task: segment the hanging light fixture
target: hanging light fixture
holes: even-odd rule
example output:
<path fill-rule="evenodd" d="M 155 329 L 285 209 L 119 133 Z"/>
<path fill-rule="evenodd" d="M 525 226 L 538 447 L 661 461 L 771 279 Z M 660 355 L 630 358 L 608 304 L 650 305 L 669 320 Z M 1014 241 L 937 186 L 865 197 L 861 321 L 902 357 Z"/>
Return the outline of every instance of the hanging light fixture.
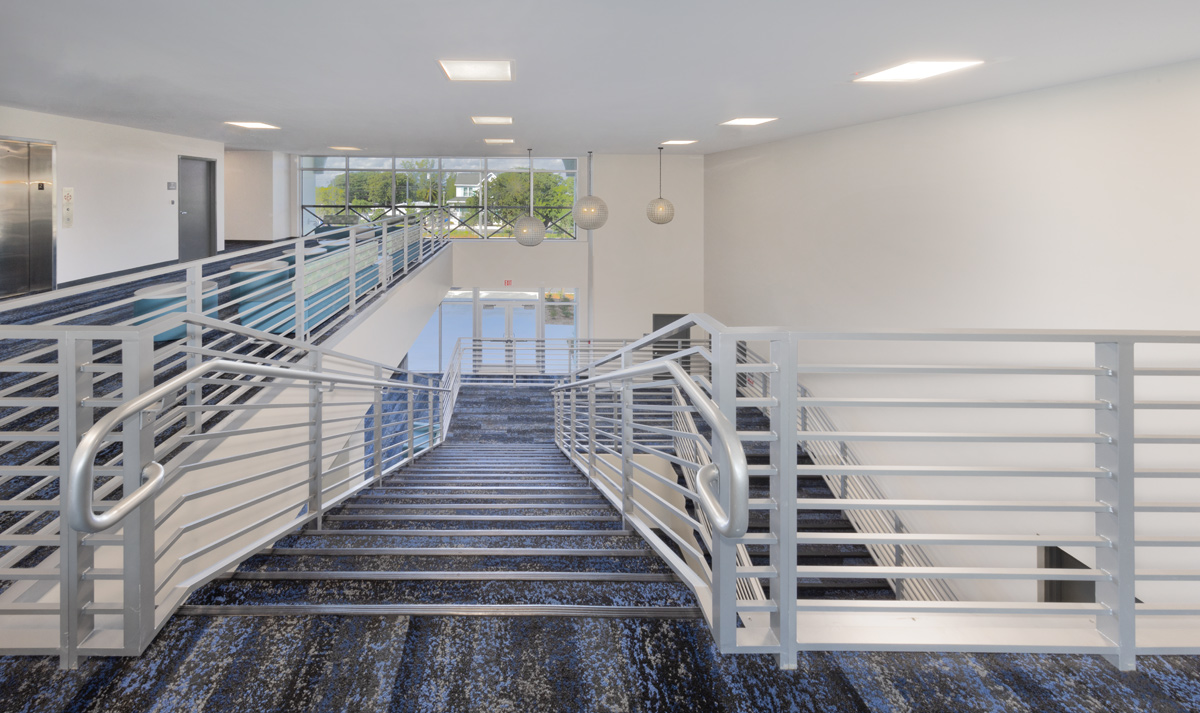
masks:
<path fill-rule="evenodd" d="M 605 201 L 598 197 L 592 195 L 592 152 L 588 151 L 588 194 L 578 199 L 573 208 L 573 215 L 575 223 L 578 227 L 588 230 L 600 229 L 606 223 L 608 216 L 608 209 Z"/>
<path fill-rule="evenodd" d="M 534 216 L 534 189 L 532 159 L 532 149 L 528 149 L 529 157 L 530 214 L 519 218 L 514 225 L 514 231 L 517 242 L 524 246 L 532 247 L 541 243 L 545 237 L 546 229 L 544 224 Z"/>
<path fill-rule="evenodd" d="M 668 223 L 673 219 L 674 213 L 674 208 L 672 203 L 668 200 L 662 197 L 662 155 L 663 147 L 659 146 L 659 197 L 649 202 L 647 206 L 647 216 L 651 222 L 658 224 L 664 224 Z"/>

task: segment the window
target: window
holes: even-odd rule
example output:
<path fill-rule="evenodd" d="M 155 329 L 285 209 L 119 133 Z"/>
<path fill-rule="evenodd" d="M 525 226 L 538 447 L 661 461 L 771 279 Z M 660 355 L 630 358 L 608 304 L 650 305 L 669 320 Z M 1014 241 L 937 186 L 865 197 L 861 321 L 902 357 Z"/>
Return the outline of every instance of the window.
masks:
<path fill-rule="evenodd" d="M 451 238 L 512 238 L 514 221 L 529 212 L 529 158 L 404 158 L 303 156 L 300 162 L 302 199 L 301 216 L 305 235 L 367 222 L 393 215 L 414 215 L 420 217 L 426 230 Z M 576 197 L 577 160 L 573 158 L 533 158 L 533 212 L 547 227 L 547 239 L 575 239 L 575 230 L 571 210 Z"/>

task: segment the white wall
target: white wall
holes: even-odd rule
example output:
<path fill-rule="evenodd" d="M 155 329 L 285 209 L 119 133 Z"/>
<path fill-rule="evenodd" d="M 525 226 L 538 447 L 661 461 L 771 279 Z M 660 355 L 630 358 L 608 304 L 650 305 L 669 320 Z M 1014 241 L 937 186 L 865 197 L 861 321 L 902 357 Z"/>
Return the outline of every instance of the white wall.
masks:
<path fill-rule="evenodd" d="M 674 203 L 676 217 L 667 225 L 655 225 L 646 218 L 645 207 L 658 194 L 658 155 L 597 155 L 594 164 L 595 186 L 593 193 L 606 201 L 610 214 L 607 224 L 595 232 L 595 263 L 596 337 L 637 337 L 652 330 L 652 313 L 688 313 L 702 311 L 704 301 L 703 282 L 706 257 L 704 239 L 705 222 L 705 157 L 666 155 L 663 162 L 663 196 Z"/>
<path fill-rule="evenodd" d="M 269 241 L 286 239 L 291 236 L 289 189 L 290 178 L 287 154 L 281 152 L 225 150 L 225 236 L 227 240 L 254 241 Z"/>
<path fill-rule="evenodd" d="M 1193 62 L 848 128 L 706 157 L 705 307 L 713 315 L 732 324 L 775 324 L 843 329 L 886 327 L 1191 329 L 1200 325 L 1192 309 L 1200 298 L 1194 267 L 1200 258 L 1200 135 L 1200 63 Z"/>
<path fill-rule="evenodd" d="M 1200 284 L 1193 274 L 1200 259 L 1200 92 L 1200 62 L 1192 62 L 843 129 L 706 157 L 705 310 L 732 325 L 781 324 L 797 328 L 838 330 L 966 328 L 1067 329 L 1196 329 Z M 1071 432 L 1093 431 L 1092 414 L 1020 410 L 985 414 L 957 409 L 835 410 L 841 430 Z M 808 379 L 819 396 L 914 396 L 960 398 L 1092 398 L 1091 379 L 1057 380 L 1053 392 L 1039 390 L 1047 377 L 1024 377 L 1018 386 L 997 376 L 933 385 L 932 379 Z M 855 446 L 867 463 L 990 464 L 1091 467 L 1089 446 L 874 446 Z M 1090 481 L 1028 479 L 959 481 L 887 478 L 887 494 L 899 498 L 1094 499 Z M 1009 348 L 906 350 L 876 343 L 847 358 L 867 363 L 944 363 L 958 359 L 987 363 L 1091 364 L 1090 346 L 1021 353 Z M 905 514 L 913 532 L 1089 532 L 1089 515 Z M 949 547 L 931 552 L 940 564 L 1034 566 L 1033 548 L 995 550 Z M 1139 467 L 1196 467 L 1196 450 L 1186 446 L 1139 446 Z M 973 598 L 1033 597 L 1033 585 L 976 582 L 959 589 Z M 1164 500 L 1195 500 L 1180 484 L 1139 482 L 1139 497 Z M 1160 517 L 1139 519 L 1139 535 L 1187 531 L 1189 523 Z M 1196 424 L 1177 420 L 1164 427 L 1139 414 L 1141 432 L 1196 433 Z M 1138 596 L 1160 602 L 1195 595 L 1139 582 Z M 1139 389 L 1139 398 L 1186 398 L 1175 382 Z M 1139 567 L 1168 566 L 1155 558 L 1179 553 L 1139 551 Z M 1181 359 L 1158 350 L 1139 350 L 1140 366 L 1152 358 Z M 826 357 L 806 345 L 801 357 L 822 362 Z M 1090 550 L 1073 551 L 1092 562 Z"/>
<path fill-rule="evenodd" d="M 216 159 L 216 223 L 218 250 L 224 245 L 224 146 L 220 143 L 0 106 L 0 136 L 56 141 L 56 184 L 57 278 L 59 283 L 178 259 L 178 234 L 177 191 L 167 191 L 167 182 L 177 182 L 179 155 Z M 61 188 L 65 186 L 76 190 L 74 228 L 61 229 Z"/>

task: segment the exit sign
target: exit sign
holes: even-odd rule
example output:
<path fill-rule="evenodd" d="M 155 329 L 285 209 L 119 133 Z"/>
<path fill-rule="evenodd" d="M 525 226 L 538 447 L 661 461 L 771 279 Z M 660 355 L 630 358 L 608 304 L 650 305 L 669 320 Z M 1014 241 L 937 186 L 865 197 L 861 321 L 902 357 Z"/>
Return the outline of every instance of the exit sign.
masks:
<path fill-rule="evenodd" d="M 506 287 L 511 287 L 512 285 L 512 281 L 511 279 L 507 279 L 503 281 L 503 285 Z"/>

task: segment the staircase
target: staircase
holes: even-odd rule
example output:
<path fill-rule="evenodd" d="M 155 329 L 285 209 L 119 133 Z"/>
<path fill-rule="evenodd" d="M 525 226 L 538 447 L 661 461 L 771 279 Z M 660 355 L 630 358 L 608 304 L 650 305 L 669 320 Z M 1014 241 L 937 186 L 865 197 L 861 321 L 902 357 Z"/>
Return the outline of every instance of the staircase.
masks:
<path fill-rule="evenodd" d="M 545 387 L 462 387 L 447 441 L 429 454 L 386 477 L 325 517 L 322 524 L 289 535 L 248 559 L 234 571 L 198 589 L 180 611 L 189 614 L 444 614 L 695 618 L 701 615 L 692 593 L 636 534 L 624 528 L 621 517 L 553 445 L 553 406 Z"/>
<path fill-rule="evenodd" d="M 797 585 L 797 599 L 830 599 L 885 600 L 895 599 L 895 594 L 885 579 L 801 578 Z M 874 566 L 875 562 L 864 545 L 829 545 L 799 544 L 796 565 L 829 567 L 846 566 Z M 841 510 L 800 510 L 797 514 L 797 532 L 855 532 L 855 528 Z M 831 499 L 836 496 L 821 476 L 797 476 L 798 498 Z M 737 427 L 740 431 L 770 431 L 769 420 L 758 408 L 738 408 Z M 749 464 L 770 464 L 768 443 L 750 441 L 743 444 Z M 769 476 L 752 476 L 750 480 L 750 498 L 772 498 Z M 749 532 L 770 532 L 769 511 L 751 510 Z M 770 565 L 769 545 L 748 545 L 747 550 L 754 566 Z M 800 451 L 797 456 L 798 464 L 812 464 L 812 459 Z M 710 430 L 702 420 L 696 425 L 705 436 L 711 438 Z M 770 596 L 770 580 L 763 580 L 764 591 Z"/>

